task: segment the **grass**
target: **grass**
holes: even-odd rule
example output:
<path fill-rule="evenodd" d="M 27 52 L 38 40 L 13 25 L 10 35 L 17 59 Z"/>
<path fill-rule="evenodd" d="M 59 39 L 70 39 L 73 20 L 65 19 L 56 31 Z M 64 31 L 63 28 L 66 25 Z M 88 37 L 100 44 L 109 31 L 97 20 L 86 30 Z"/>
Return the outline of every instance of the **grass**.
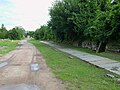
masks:
<path fill-rule="evenodd" d="M 76 46 L 65 44 L 55 43 L 63 46 L 64 46 L 68 48 L 74 49 L 79 51 L 86 52 L 91 54 L 100 56 L 104 57 L 118 61 L 120 61 L 120 53 L 116 52 L 112 52 L 108 51 L 100 53 L 95 53 L 97 52 L 90 50 L 92 49 L 85 48 L 81 48 Z"/>
<path fill-rule="evenodd" d="M 111 73 L 103 69 L 98 68 L 79 59 L 75 57 L 72 59 L 68 58 L 69 54 L 64 53 L 54 49 L 54 48 L 48 46 L 39 42 L 39 41 L 34 40 L 30 40 L 29 42 L 35 45 L 42 54 L 44 57 L 48 66 L 52 69 L 53 73 L 55 74 L 57 78 L 61 80 L 65 83 L 66 87 L 67 90 L 120 90 L 120 85 L 113 79 L 106 76 L 106 74 Z M 112 75 L 115 75 L 116 77 L 120 77 L 114 74 Z"/>
<path fill-rule="evenodd" d="M 17 42 L 16 41 L 6 40 L 0 40 L 0 47 L 4 47 L 0 49 L 0 54 L 4 54 L 3 55 L 15 49 L 17 44 Z"/>

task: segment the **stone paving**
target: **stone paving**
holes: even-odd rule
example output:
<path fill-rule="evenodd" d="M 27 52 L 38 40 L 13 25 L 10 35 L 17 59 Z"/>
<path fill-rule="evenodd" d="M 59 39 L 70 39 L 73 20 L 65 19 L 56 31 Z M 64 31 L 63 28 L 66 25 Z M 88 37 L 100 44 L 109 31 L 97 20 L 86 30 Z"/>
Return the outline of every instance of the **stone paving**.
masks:
<path fill-rule="evenodd" d="M 103 57 L 95 55 L 94 55 L 87 53 L 83 52 L 68 48 L 65 48 L 65 47 L 50 43 L 51 42 L 43 41 L 39 41 L 41 42 L 55 48 L 63 52 L 65 52 L 72 55 L 77 57 L 87 62 L 99 67 L 107 70 L 116 74 L 120 75 L 120 62 L 113 60 Z"/>

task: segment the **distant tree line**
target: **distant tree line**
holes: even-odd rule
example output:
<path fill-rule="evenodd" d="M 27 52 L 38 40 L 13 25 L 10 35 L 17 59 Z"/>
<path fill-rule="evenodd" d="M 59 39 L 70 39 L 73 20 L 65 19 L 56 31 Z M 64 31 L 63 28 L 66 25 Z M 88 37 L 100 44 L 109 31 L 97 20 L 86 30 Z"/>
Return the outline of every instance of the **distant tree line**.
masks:
<path fill-rule="evenodd" d="M 35 38 L 38 39 L 42 39 L 46 40 L 49 39 L 62 42 L 64 41 L 68 42 L 72 44 L 76 42 L 78 43 L 78 46 L 82 46 L 82 43 L 85 41 L 94 42 L 96 46 L 96 52 L 104 52 L 108 43 L 115 42 L 120 43 L 120 2 L 119 0 L 57 0 L 55 4 L 51 7 L 50 12 L 51 19 L 46 26 L 43 26 L 35 31 Z"/>
<path fill-rule="evenodd" d="M 47 25 L 44 25 L 42 26 L 36 30 L 34 34 L 34 38 L 38 40 L 40 39 L 43 40 L 54 40 L 55 38 L 55 36 L 53 32 Z"/>
<path fill-rule="evenodd" d="M 20 27 L 17 27 L 17 26 L 14 28 L 10 30 L 7 30 L 4 25 L 3 23 L 2 26 L 0 29 L 0 39 L 8 39 L 15 40 L 19 40 L 23 38 L 25 34 L 25 32 L 24 28 Z"/>
<path fill-rule="evenodd" d="M 26 31 L 25 33 L 25 37 L 29 37 L 28 36 L 32 38 L 34 37 L 34 33 L 36 32 L 32 31 Z"/>

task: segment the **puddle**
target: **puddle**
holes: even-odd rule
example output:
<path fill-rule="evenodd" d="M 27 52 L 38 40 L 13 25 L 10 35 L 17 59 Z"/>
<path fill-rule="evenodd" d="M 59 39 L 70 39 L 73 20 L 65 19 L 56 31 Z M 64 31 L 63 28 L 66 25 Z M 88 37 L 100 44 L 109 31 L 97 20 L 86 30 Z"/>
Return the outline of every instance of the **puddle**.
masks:
<path fill-rule="evenodd" d="M 34 85 L 23 84 L 19 84 L 19 85 L 12 86 L 0 88 L 0 90 L 41 90 L 38 86 Z"/>
<path fill-rule="evenodd" d="M 33 64 L 31 64 L 31 71 L 35 71 L 39 70 L 40 66 L 39 68 L 39 64 L 35 63 Z"/>
<path fill-rule="evenodd" d="M 9 63 L 7 62 L 2 62 L 4 63 L 0 63 L 0 68 L 1 68 L 7 65 Z"/>

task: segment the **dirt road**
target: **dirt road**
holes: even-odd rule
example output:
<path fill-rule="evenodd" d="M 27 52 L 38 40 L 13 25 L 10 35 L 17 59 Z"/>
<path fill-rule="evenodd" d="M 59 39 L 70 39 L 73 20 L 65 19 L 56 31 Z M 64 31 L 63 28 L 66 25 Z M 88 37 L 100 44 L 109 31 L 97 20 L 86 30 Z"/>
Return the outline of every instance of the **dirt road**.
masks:
<path fill-rule="evenodd" d="M 8 60 L 8 65 L 4 66 L 5 67 L 0 68 L 0 90 L 64 90 L 64 86 L 61 81 L 57 80 L 51 72 L 51 71 L 47 66 L 43 58 L 40 53 L 41 52 L 38 52 L 34 46 L 26 42 L 28 41 L 24 40 L 20 42 L 20 46 L 17 49 L 5 56 L 0 58 L 0 62 L 4 62 L 4 61 Z"/>

